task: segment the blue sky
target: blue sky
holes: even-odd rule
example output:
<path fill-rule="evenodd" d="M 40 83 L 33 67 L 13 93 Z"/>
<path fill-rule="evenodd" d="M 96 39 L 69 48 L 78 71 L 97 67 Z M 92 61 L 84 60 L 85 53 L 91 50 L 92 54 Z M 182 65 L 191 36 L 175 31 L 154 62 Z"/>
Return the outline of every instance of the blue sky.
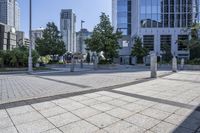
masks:
<path fill-rule="evenodd" d="M 101 14 L 101 12 L 104 12 L 109 15 L 111 20 L 111 0 L 32 0 L 33 6 L 33 29 L 46 26 L 47 22 L 51 22 L 51 21 L 55 22 L 58 27 L 60 22 L 60 17 L 59 19 L 61 9 L 73 9 L 73 10 L 77 17 L 76 30 L 77 32 L 80 28 L 80 21 L 82 20 L 86 21 L 84 24 L 84 28 L 86 28 L 91 31 L 94 27 L 99 21 L 99 17 Z M 26 36 L 28 35 L 29 23 L 29 0 L 18 0 L 21 10 L 21 30 L 26 32 Z"/>

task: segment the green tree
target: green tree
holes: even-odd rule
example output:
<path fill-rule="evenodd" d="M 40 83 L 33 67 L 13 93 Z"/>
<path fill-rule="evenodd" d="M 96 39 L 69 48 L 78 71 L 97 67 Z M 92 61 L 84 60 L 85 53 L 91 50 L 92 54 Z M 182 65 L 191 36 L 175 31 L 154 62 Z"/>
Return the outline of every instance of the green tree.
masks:
<path fill-rule="evenodd" d="M 113 62 L 113 59 L 118 56 L 118 51 L 120 48 L 120 46 L 118 44 L 118 38 L 119 40 L 122 36 L 121 32 L 114 32 L 114 28 L 112 26 L 110 21 L 109 16 L 108 17 L 105 13 L 102 13 L 101 17 L 100 15 L 100 23 L 96 25 L 93 31 L 93 33 L 91 37 L 91 38 L 85 40 L 86 44 L 87 44 L 87 48 L 89 48 L 92 52 L 96 52 L 99 53 L 103 51 L 104 56 L 107 61 L 112 62 Z"/>
<path fill-rule="evenodd" d="M 43 32 L 43 37 L 41 39 L 37 39 L 36 42 L 36 49 L 41 56 L 52 55 L 53 57 L 53 59 L 56 55 L 60 56 L 64 54 L 65 52 L 66 54 L 66 50 L 63 40 L 62 42 L 62 37 L 59 32 L 57 27 L 53 22 L 49 22 L 47 25 L 46 29 Z"/>
<path fill-rule="evenodd" d="M 190 59 L 192 60 L 198 58 L 200 58 L 200 51 L 199 53 L 200 49 L 200 40 L 199 36 L 200 24 L 198 23 L 194 23 L 191 28 L 186 29 L 186 32 L 191 32 L 188 34 L 192 37 L 191 38 L 190 40 L 179 40 L 179 44 L 180 42 L 183 46 L 184 44 L 188 49 L 189 51 L 190 49 Z"/>
<path fill-rule="evenodd" d="M 162 59 L 168 63 L 171 61 L 172 57 L 173 57 L 171 52 L 171 48 L 169 44 L 166 43 L 161 46 L 161 47 L 163 54 L 162 55 Z"/>
<path fill-rule="evenodd" d="M 137 63 L 143 63 L 143 57 L 147 56 L 148 54 L 148 50 L 144 47 L 143 46 L 142 39 L 140 37 L 136 36 L 135 38 L 134 36 L 134 47 L 132 49 L 131 55 L 136 57 L 137 59 Z"/>

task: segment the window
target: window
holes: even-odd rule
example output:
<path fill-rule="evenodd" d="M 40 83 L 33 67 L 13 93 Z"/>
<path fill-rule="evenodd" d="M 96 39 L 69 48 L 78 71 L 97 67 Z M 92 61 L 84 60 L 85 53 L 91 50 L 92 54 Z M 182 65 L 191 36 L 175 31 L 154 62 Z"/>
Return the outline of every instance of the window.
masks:
<path fill-rule="evenodd" d="M 188 46 L 184 45 L 183 41 L 185 41 L 189 40 L 189 36 L 187 35 L 178 35 L 178 50 L 181 51 L 187 50 L 187 47 Z"/>
<path fill-rule="evenodd" d="M 154 35 L 144 35 L 143 38 L 143 44 L 145 48 L 146 48 L 150 51 L 154 51 Z"/>
<path fill-rule="evenodd" d="M 171 35 L 161 35 L 160 37 L 160 41 L 161 51 L 165 51 L 163 50 L 167 47 L 170 47 L 171 49 Z"/>

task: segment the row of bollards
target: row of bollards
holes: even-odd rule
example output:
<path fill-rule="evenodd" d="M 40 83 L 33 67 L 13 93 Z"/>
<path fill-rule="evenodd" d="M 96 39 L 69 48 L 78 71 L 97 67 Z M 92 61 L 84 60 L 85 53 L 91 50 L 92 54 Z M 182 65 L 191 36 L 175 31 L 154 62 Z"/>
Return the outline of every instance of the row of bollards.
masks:
<path fill-rule="evenodd" d="M 155 53 L 152 53 L 151 56 L 151 69 L 150 67 L 151 71 L 151 78 L 157 78 L 157 57 Z M 177 72 L 178 68 L 177 62 L 177 58 L 174 56 L 172 60 L 172 72 Z M 184 59 L 182 59 L 181 62 L 181 70 L 185 69 L 184 68 Z"/>

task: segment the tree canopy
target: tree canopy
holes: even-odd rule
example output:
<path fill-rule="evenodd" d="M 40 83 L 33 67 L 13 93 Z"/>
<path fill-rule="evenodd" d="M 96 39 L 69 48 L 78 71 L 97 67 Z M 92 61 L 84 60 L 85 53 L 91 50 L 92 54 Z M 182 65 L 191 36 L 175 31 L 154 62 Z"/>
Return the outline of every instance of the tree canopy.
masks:
<path fill-rule="evenodd" d="M 120 32 L 116 32 L 114 31 L 114 27 L 112 27 L 109 17 L 109 16 L 104 13 L 102 13 L 100 17 L 100 23 L 96 25 L 93 31 L 93 35 L 92 33 L 91 38 L 85 40 L 86 44 L 87 44 L 87 48 L 93 52 L 95 52 L 99 53 L 103 51 L 104 56 L 106 59 L 107 60 L 113 61 L 114 58 L 118 56 L 118 51 L 120 48 L 119 44 L 118 43 L 118 38 L 119 40 L 122 36 L 122 33 Z"/>
<path fill-rule="evenodd" d="M 140 37 L 136 36 L 135 38 L 134 36 L 134 47 L 132 49 L 131 55 L 136 57 L 137 59 L 137 63 L 143 63 L 143 57 L 147 56 L 148 54 L 148 50 L 144 47 L 143 46 L 142 39 Z"/>
<path fill-rule="evenodd" d="M 49 22 L 47 25 L 46 29 L 44 29 L 43 33 L 43 37 L 41 39 L 37 39 L 36 42 L 36 49 L 41 56 L 52 55 L 54 56 L 57 55 L 61 56 L 62 55 L 66 52 L 66 49 L 63 41 L 59 31 L 57 27 L 53 22 Z"/>

